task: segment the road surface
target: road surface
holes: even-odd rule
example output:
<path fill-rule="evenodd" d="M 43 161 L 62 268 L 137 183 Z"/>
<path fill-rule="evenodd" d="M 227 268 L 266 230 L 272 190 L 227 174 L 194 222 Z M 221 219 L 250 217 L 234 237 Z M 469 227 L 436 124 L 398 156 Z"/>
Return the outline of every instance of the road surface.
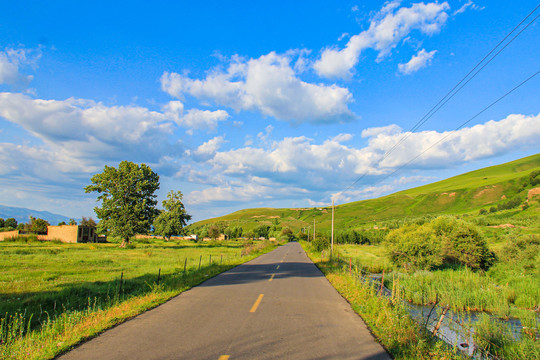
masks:
<path fill-rule="evenodd" d="M 298 243 L 289 243 L 251 261 L 219 275 L 192 289 L 183 293 L 164 304 L 108 331 L 61 356 L 61 360 L 82 359 L 206 359 L 218 360 L 255 359 L 390 359 L 383 347 L 376 342 L 361 319 L 331 285 L 311 261 Z"/>

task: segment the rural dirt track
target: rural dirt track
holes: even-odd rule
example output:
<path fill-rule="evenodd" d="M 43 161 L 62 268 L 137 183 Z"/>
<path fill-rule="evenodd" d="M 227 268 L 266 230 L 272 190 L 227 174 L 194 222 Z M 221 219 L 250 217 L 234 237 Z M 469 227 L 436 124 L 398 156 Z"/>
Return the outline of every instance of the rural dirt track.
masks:
<path fill-rule="evenodd" d="M 174 298 L 168 302 L 102 334 L 59 358 L 63 360 L 76 359 L 210 359 L 214 360 L 259 359 L 390 359 L 389 355 L 374 339 L 363 322 L 309 259 L 298 243 L 290 243 L 269 253 L 224 273 Z"/>

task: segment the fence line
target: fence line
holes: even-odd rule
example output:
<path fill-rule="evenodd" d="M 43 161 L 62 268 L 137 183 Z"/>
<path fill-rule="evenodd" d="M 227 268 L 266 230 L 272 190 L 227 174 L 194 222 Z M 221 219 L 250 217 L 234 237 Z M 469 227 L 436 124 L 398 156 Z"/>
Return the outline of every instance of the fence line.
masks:
<path fill-rule="evenodd" d="M 491 346 L 503 350 L 500 346 L 492 342 L 488 339 L 476 333 L 474 329 L 458 322 L 450 316 L 446 316 L 446 312 L 451 308 L 450 304 L 440 305 L 438 298 L 438 294 L 436 294 L 437 299 L 430 311 L 423 326 L 432 336 L 437 337 L 452 346 L 458 345 L 457 348 L 463 353 L 469 356 L 479 355 L 484 359 L 493 359 L 497 357 L 485 349 L 475 344 L 472 338 L 475 336 Z M 389 298 L 393 301 L 399 302 L 410 307 L 413 305 L 404 299 L 406 293 L 418 295 L 422 295 L 417 292 L 411 291 L 406 289 L 399 284 L 399 276 L 397 281 L 393 278 L 392 285 L 393 289 L 388 289 L 384 284 L 385 271 L 383 271 L 380 279 L 375 278 L 360 265 L 352 261 L 351 257 L 348 261 L 339 256 L 339 252 L 337 252 L 337 258 L 333 258 L 331 254 L 328 254 L 328 260 L 336 262 L 339 267 L 357 280 L 373 287 L 380 296 L 384 296 Z M 455 339 L 453 340 L 447 336 L 444 332 L 438 331 L 444 320 L 453 324 L 455 328 L 448 326 L 448 330 L 455 333 Z M 439 320 L 432 318 L 432 314 L 435 309 L 440 310 L 441 315 L 444 313 Z M 420 324 L 420 320 L 411 314 L 411 318 Z M 324 257 L 324 251 L 321 255 L 321 261 Z M 460 313 L 465 314 L 464 312 L 456 312 L 456 316 Z M 464 341 L 460 343 L 460 339 L 464 339 Z M 429 331 L 429 327 L 434 330 Z M 422 311 L 421 318 L 424 316 Z M 423 307 L 427 305 L 420 305 Z M 468 334 L 466 336 L 461 334 Z"/>

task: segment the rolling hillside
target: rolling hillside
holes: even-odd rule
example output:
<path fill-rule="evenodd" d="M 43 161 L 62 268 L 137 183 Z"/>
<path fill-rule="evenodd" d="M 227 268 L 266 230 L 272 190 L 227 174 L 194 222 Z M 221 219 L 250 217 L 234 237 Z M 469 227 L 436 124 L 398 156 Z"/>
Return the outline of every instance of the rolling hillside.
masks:
<path fill-rule="evenodd" d="M 527 182 L 531 171 L 540 170 L 540 154 L 527 157 L 499 165 L 477 170 L 427 185 L 402 191 L 383 197 L 340 205 L 335 207 L 335 225 L 339 228 L 355 228 L 374 224 L 378 222 L 407 217 L 415 217 L 430 214 L 477 214 L 481 208 L 487 209 L 517 196 L 524 202 L 527 197 L 527 192 L 533 187 Z M 287 226 L 296 231 L 303 227 L 312 226 L 315 218 L 317 229 L 328 230 L 331 225 L 331 208 L 280 209 L 270 208 L 256 208 L 241 210 L 221 217 L 204 220 L 191 225 L 192 229 L 215 223 L 223 223 L 229 226 L 240 226 L 245 230 L 249 230 L 263 223 L 272 224 L 278 223 L 283 227 Z M 526 216 L 538 216 L 538 202 L 525 211 L 519 211 Z"/>

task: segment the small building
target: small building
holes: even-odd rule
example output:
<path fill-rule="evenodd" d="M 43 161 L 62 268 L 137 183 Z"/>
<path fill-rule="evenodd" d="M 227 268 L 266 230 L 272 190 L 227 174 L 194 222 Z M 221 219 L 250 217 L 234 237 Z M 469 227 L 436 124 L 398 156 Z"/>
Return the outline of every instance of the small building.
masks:
<path fill-rule="evenodd" d="M 90 242 L 94 243 L 99 242 L 106 242 L 106 236 L 97 236 L 96 230 L 94 226 L 72 225 L 61 225 L 57 226 L 47 226 L 47 235 L 37 235 L 37 239 L 45 241 L 58 240 L 65 243 L 86 243 Z M 0 240 L 22 236 L 27 236 L 30 234 L 22 234 L 17 230 L 5 233 L 0 233 Z"/>
<path fill-rule="evenodd" d="M 44 236 L 43 240 L 59 240 L 63 242 L 70 243 L 77 243 L 98 242 L 98 237 L 95 230 L 95 227 L 91 226 L 73 225 L 60 225 L 58 226 L 48 226 L 47 229 L 48 230 L 47 235 Z"/>

